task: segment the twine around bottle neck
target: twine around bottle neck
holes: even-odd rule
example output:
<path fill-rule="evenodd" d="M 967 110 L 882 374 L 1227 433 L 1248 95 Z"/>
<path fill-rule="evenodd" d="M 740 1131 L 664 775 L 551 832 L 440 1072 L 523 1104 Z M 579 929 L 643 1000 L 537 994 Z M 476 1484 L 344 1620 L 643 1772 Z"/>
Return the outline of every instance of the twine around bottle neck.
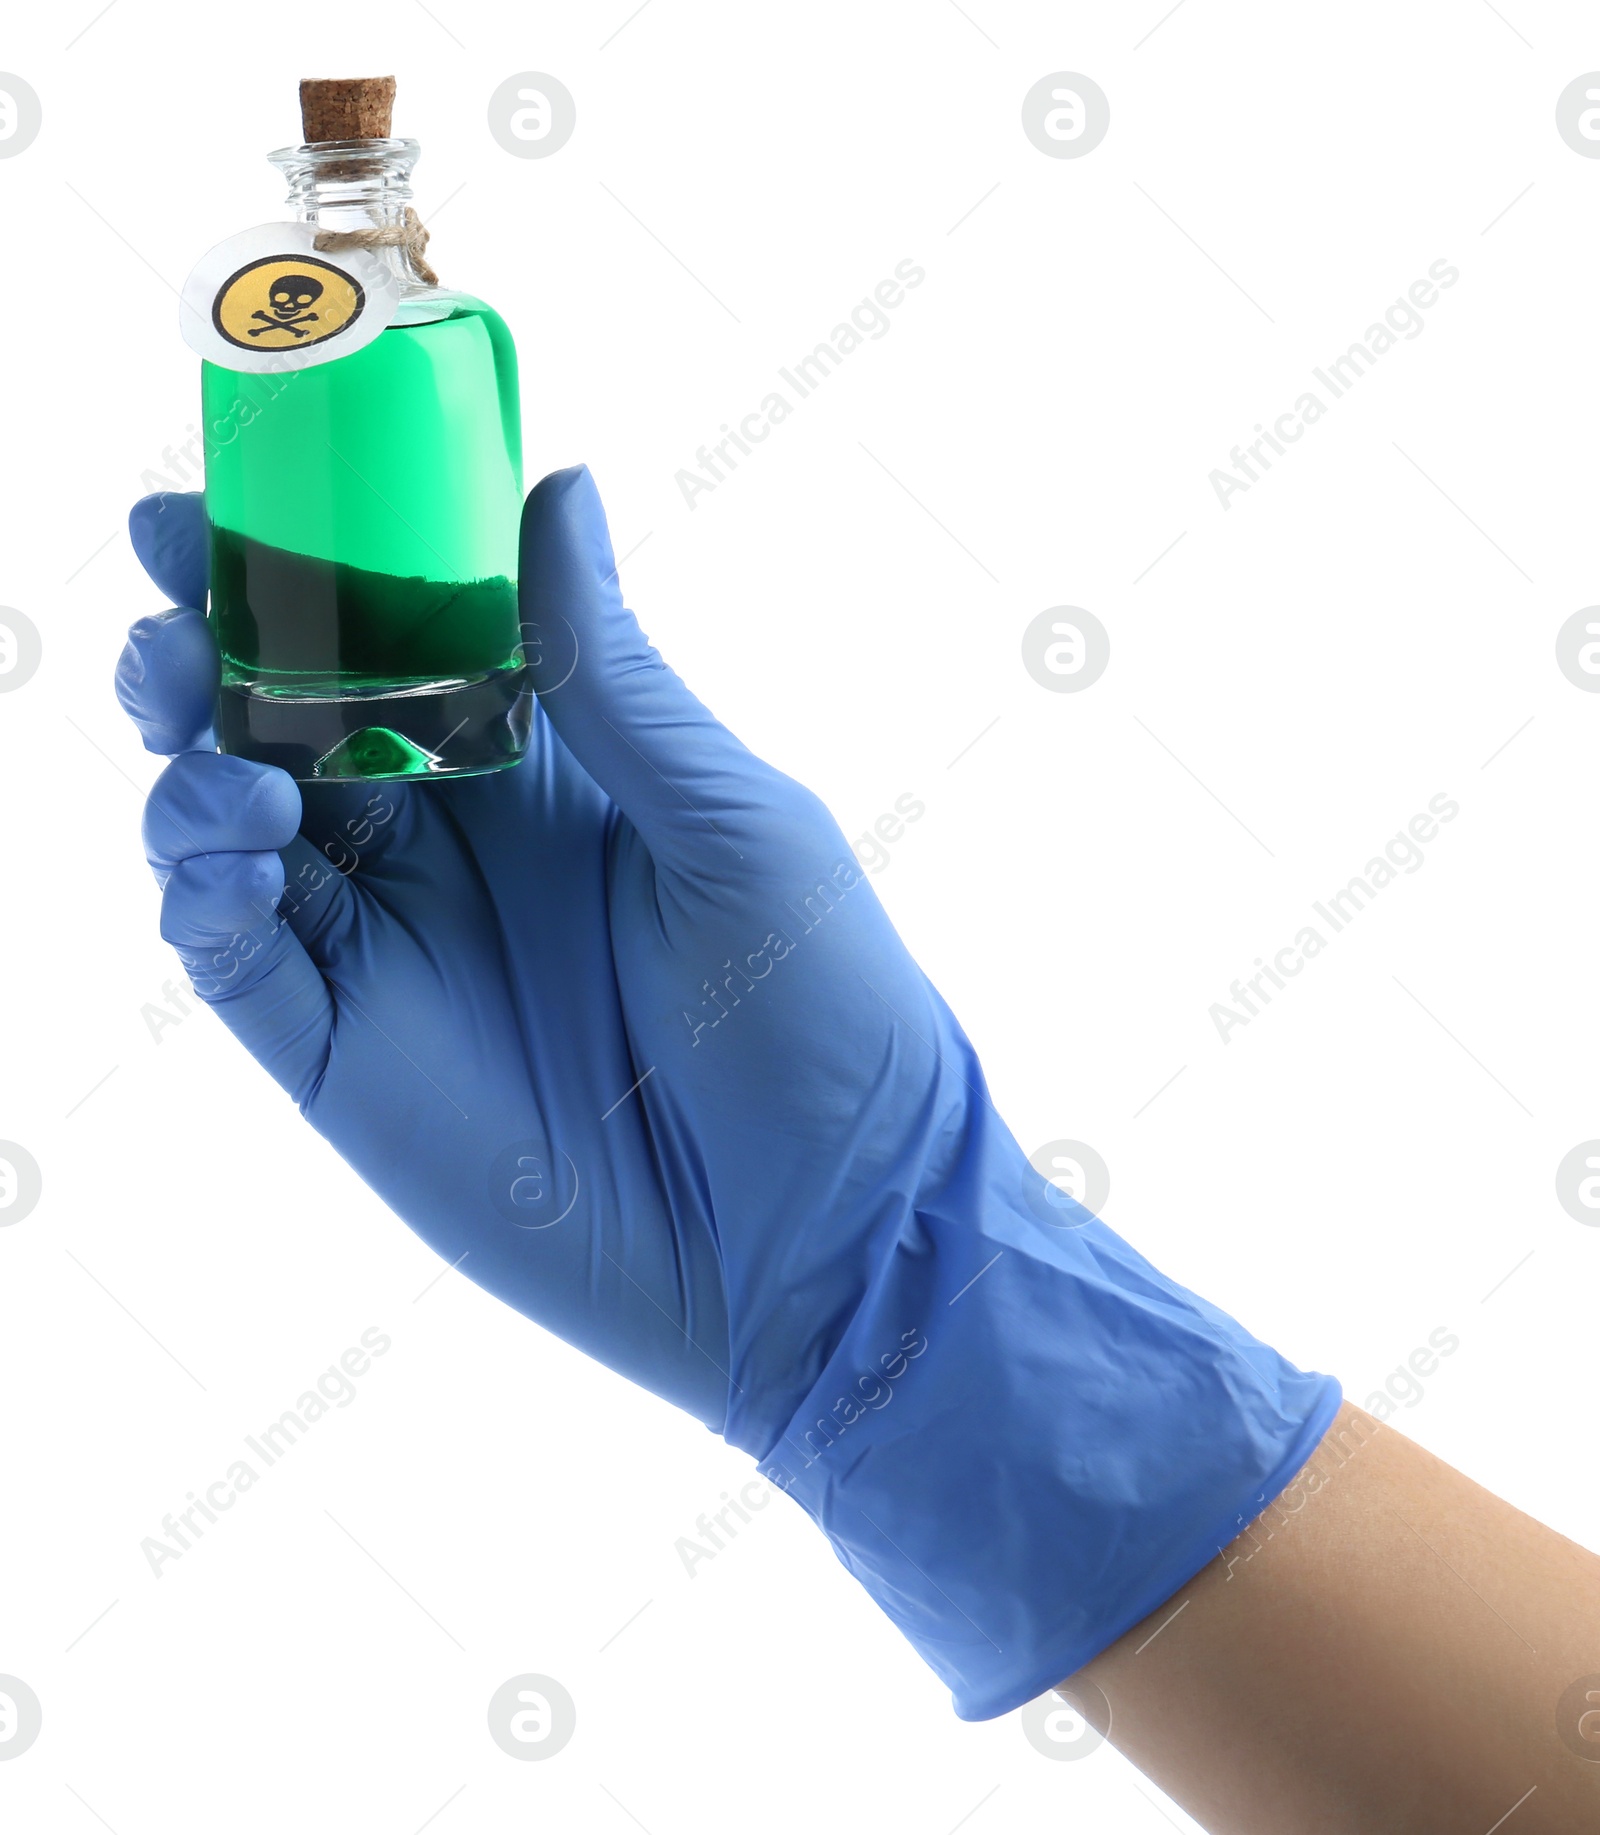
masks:
<path fill-rule="evenodd" d="M 320 230 L 314 236 L 314 247 L 321 252 L 335 252 L 342 249 L 360 248 L 369 250 L 387 247 L 402 248 L 423 284 L 437 287 L 440 278 L 423 254 L 431 237 L 414 208 L 407 205 L 402 222 L 348 231 Z"/>

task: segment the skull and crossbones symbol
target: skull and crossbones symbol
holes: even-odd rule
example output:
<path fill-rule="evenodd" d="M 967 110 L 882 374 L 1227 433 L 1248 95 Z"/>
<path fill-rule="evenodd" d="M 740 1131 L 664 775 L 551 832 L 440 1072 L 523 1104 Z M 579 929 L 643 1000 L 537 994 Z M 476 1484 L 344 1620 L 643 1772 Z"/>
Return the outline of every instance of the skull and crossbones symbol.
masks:
<path fill-rule="evenodd" d="M 257 337 L 270 330 L 289 330 L 297 341 L 310 334 L 303 328 L 319 318 L 317 312 L 306 310 L 322 295 L 323 284 L 310 276 L 299 274 L 289 274 L 280 277 L 271 287 L 269 295 L 269 310 L 256 310 L 251 317 L 265 322 L 248 330 L 248 336 Z"/>

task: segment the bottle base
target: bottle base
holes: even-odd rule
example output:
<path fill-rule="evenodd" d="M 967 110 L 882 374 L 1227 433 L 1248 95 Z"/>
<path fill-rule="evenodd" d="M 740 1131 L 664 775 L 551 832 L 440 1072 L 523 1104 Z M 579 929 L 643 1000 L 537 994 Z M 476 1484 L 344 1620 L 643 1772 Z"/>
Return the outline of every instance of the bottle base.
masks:
<path fill-rule="evenodd" d="M 401 686 L 390 684 L 324 694 L 255 681 L 224 683 L 218 697 L 217 731 L 222 752 L 279 767 L 300 782 L 360 782 L 439 779 L 483 774 L 516 764 L 527 750 L 535 699 L 528 668 L 519 662 L 481 677 Z"/>

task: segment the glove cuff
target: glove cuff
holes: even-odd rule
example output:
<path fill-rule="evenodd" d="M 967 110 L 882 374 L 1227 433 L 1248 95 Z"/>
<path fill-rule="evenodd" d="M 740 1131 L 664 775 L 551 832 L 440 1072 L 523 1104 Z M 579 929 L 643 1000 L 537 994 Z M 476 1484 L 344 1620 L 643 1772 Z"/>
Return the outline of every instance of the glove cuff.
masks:
<path fill-rule="evenodd" d="M 975 1721 L 1010 1712 L 1068 1677 L 1176 1593 L 1293 1480 L 1331 1424 L 1342 1399 L 1334 1379 L 1300 1371 L 1219 1311 L 1159 1274 L 1101 1222 L 1052 1196 L 1035 1217 L 1024 1187 L 1038 1179 L 1016 1150 L 1002 1179 L 982 1178 L 981 1224 L 938 1206 L 908 1213 L 863 1302 L 818 1380 L 760 1466 L 764 1477 L 797 1501 L 824 1530 L 837 1555 L 952 1690 L 957 1715 Z M 1069 1218 L 1069 1228 L 1041 1221 L 1044 1213 Z"/>

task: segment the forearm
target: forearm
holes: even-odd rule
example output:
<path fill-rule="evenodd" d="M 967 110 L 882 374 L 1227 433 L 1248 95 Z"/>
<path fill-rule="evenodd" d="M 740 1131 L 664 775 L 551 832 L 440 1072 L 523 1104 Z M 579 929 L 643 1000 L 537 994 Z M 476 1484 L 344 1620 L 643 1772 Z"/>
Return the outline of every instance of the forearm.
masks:
<path fill-rule="evenodd" d="M 1600 1559 L 1532 1520 L 1358 1409 L 1347 1404 L 1300 1481 L 1168 1603 L 1079 1672 L 1110 1704 L 1110 1740 L 1213 1835 L 1488 1835 L 1563 1835 L 1600 1825 L 1600 1720 L 1582 1758 L 1581 1713 L 1600 1709 Z M 1593 1703 L 1571 1692 L 1580 1679 L 1592 1677 Z"/>

